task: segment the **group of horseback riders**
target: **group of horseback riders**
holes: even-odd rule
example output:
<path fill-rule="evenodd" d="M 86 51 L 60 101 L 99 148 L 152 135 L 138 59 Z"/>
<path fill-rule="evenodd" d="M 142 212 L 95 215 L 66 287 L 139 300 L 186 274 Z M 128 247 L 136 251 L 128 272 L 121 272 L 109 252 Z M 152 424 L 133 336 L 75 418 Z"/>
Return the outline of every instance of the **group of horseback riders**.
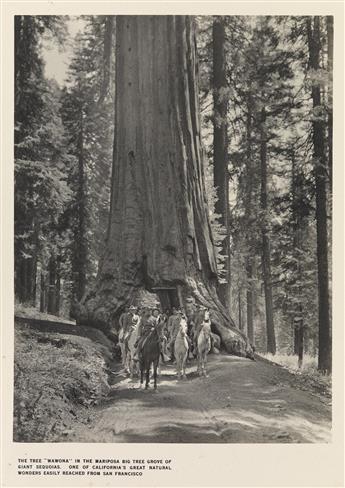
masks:
<path fill-rule="evenodd" d="M 142 348 L 147 338 L 153 330 L 159 331 L 161 352 L 161 357 L 163 362 L 174 361 L 175 357 L 174 345 L 180 327 L 181 319 L 185 319 L 188 327 L 186 338 L 188 342 L 190 352 L 196 357 L 197 351 L 197 340 L 200 330 L 202 322 L 195 319 L 201 311 L 204 320 L 205 314 L 209 318 L 207 308 L 195 305 L 193 314 L 188 314 L 183 310 L 174 307 L 170 310 L 162 311 L 158 305 L 151 308 L 132 305 L 127 307 L 120 317 L 119 322 L 119 329 L 121 332 L 120 342 L 126 342 L 131 332 L 134 323 L 138 322 L 137 338 L 135 344 L 135 359 L 139 359 Z"/>

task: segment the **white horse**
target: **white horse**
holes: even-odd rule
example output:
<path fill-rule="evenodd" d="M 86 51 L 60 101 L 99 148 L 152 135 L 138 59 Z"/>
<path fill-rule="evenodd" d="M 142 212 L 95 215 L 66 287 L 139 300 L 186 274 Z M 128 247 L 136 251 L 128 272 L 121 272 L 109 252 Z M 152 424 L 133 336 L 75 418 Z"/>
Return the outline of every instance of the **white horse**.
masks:
<path fill-rule="evenodd" d="M 211 347 L 211 325 L 210 318 L 208 309 L 205 312 L 204 319 L 201 325 L 200 331 L 197 337 L 197 347 L 198 373 L 201 377 L 201 375 L 207 376 L 206 370 L 207 356 L 210 351 Z"/>
<path fill-rule="evenodd" d="M 174 351 L 176 362 L 176 372 L 179 380 L 183 375 L 183 378 L 186 378 L 186 372 L 185 372 L 189 346 L 187 338 L 187 332 L 188 328 L 186 319 L 182 316 L 180 323 L 179 329 L 175 340 L 174 347 Z"/>
<path fill-rule="evenodd" d="M 120 347 L 121 353 L 121 361 L 122 365 L 126 370 L 126 348 L 124 340 L 125 336 L 125 329 L 122 327 L 119 331 L 118 338 L 118 342 Z"/>
<path fill-rule="evenodd" d="M 127 373 L 129 373 L 130 372 L 128 367 L 127 352 L 128 354 L 127 342 L 129 335 L 132 330 L 133 325 L 135 325 L 139 319 L 140 317 L 136 314 L 132 314 L 131 323 L 131 324 L 130 328 L 127 327 L 129 326 L 123 327 L 119 330 L 118 339 L 119 344 L 121 352 L 121 359 L 122 365 Z"/>
<path fill-rule="evenodd" d="M 139 373 L 139 367 L 138 360 L 135 360 L 134 358 L 136 350 L 135 345 L 138 335 L 140 324 L 140 320 L 141 320 L 139 315 L 134 314 L 132 320 L 132 324 L 128 333 L 127 337 L 125 341 L 126 355 L 126 371 L 130 373 L 130 378 L 133 378 L 134 374 Z"/>

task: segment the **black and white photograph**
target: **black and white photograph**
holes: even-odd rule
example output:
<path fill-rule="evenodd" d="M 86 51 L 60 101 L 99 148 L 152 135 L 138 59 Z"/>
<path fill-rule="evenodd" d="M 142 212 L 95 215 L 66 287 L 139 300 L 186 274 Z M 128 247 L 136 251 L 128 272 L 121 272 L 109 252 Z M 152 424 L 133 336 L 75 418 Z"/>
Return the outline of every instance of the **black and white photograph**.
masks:
<path fill-rule="evenodd" d="M 324 15 L 17 15 L 14 19 L 14 349 L 13 442 L 20 443 L 297 444 L 326 444 L 332 442 L 332 290 L 333 98 L 334 16 Z"/>

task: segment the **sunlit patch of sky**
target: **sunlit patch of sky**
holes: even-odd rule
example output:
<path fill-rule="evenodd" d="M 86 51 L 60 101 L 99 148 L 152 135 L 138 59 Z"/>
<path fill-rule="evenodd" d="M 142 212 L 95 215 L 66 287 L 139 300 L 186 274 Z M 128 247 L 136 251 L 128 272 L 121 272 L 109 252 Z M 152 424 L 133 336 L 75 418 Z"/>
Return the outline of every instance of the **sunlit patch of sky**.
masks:
<path fill-rule="evenodd" d="M 44 39 L 42 43 L 42 53 L 45 64 L 45 76 L 49 79 L 53 79 L 58 83 L 60 87 L 64 86 L 67 75 L 68 66 L 70 62 L 73 52 L 73 41 L 76 35 L 81 31 L 82 31 L 85 25 L 85 19 L 79 16 L 70 16 L 66 23 L 68 31 L 68 38 L 62 47 L 59 47 L 56 42 L 50 39 Z"/>

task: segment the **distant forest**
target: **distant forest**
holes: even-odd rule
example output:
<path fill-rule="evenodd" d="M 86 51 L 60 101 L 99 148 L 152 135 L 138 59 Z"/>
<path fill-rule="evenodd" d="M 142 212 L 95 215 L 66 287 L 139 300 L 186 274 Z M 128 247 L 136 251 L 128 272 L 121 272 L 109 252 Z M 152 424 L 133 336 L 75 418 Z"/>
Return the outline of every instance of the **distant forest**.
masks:
<path fill-rule="evenodd" d="M 331 373 L 331 287 L 333 124 L 332 94 L 333 50 L 333 17 L 201 16 L 192 20 L 196 35 L 196 87 L 200 109 L 200 130 L 205 192 L 218 278 L 217 294 L 237 328 L 245 334 L 257 351 L 302 355 L 303 351 L 318 357 L 320 371 Z M 73 19 L 60 16 L 15 16 L 15 301 L 57 316 L 73 318 L 75 305 L 96 285 L 99 264 L 103 258 L 110 229 L 110 204 L 116 173 L 112 166 L 117 142 L 115 120 L 119 121 L 115 100 L 127 96 L 117 82 L 121 75 L 117 70 L 120 36 L 116 16 L 83 16 L 83 30 L 71 40 L 67 26 Z M 73 54 L 63 86 L 45 76 L 42 48 L 48 38 L 62 49 L 73 40 Z M 161 198 L 158 187 L 152 187 L 152 200 Z"/>

